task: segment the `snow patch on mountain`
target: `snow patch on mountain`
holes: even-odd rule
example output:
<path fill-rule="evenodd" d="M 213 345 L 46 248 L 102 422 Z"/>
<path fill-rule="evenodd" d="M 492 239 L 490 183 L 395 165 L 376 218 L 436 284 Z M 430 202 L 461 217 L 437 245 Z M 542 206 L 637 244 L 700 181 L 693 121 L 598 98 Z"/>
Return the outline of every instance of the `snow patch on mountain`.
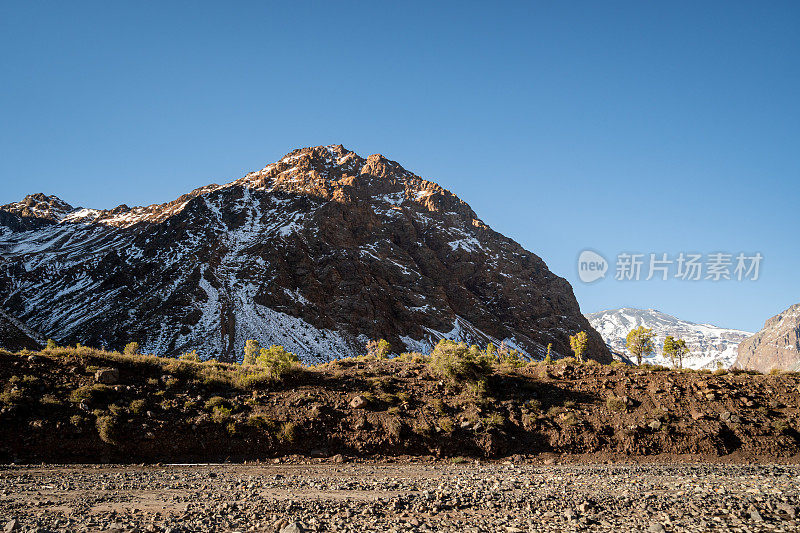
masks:
<path fill-rule="evenodd" d="M 699 324 L 679 319 L 673 316 L 651 309 L 620 308 L 585 315 L 593 327 L 598 331 L 612 351 L 628 355 L 625 346 L 626 335 L 633 329 L 642 326 L 654 330 L 656 352 L 643 360 L 648 363 L 669 366 L 673 365 L 671 360 L 662 354 L 663 341 L 667 335 L 684 339 L 690 352 L 684 359 L 684 367 L 696 369 L 703 368 L 716 369 L 720 363 L 725 368 L 729 368 L 736 360 L 738 344 L 753 334 L 745 331 L 720 327 L 709 324 Z"/>

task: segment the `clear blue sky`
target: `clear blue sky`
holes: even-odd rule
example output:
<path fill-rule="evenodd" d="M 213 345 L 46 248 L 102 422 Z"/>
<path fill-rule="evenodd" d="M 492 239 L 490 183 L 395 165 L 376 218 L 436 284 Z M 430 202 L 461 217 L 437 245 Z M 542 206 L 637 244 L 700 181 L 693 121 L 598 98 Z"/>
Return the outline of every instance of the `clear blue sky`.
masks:
<path fill-rule="evenodd" d="M 796 2 L 652 2 L 388 3 L 16 2 L 0 2 L 0 203 L 15 201 L 32 192 L 54 193 L 75 205 L 103 208 L 168 201 L 197 186 L 228 181 L 273 161 L 295 147 L 339 143 L 364 155 L 379 152 L 460 195 L 490 225 L 542 256 L 554 272 L 571 280 L 584 313 L 621 306 L 652 307 L 688 319 L 756 331 L 765 319 L 800 300 L 798 230 L 800 214 L 800 5 Z M 759 251 L 765 256 L 759 282 L 617 282 L 610 278 L 588 286 L 577 280 L 576 257 L 587 246 L 613 260 L 618 252 Z"/>

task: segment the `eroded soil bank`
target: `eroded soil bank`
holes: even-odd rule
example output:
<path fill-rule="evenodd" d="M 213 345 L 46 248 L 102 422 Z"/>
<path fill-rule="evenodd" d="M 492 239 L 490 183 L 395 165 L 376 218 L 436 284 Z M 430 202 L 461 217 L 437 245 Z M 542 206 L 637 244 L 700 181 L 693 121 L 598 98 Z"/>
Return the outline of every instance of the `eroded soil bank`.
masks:
<path fill-rule="evenodd" d="M 425 457 L 508 458 L 542 463 L 554 459 L 594 463 L 607 461 L 770 462 L 796 463 L 800 453 L 800 378 L 794 374 L 705 373 L 566 362 L 491 368 L 479 382 L 441 379 L 423 357 L 396 360 L 350 359 L 292 371 L 277 379 L 268 379 L 242 365 L 190 362 L 152 357 L 132 357 L 86 349 L 16 354 L 0 351 L 0 463 L 127 463 L 210 462 L 264 460 L 295 454 L 313 458 Z"/>

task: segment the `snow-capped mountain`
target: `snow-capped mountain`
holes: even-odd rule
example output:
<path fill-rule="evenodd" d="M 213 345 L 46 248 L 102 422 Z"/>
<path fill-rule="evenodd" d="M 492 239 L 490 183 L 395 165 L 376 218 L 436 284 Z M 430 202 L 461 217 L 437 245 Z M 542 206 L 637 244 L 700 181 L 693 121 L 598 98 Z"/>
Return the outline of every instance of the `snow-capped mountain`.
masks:
<path fill-rule="evenodd" d="M 442 337 L 483 345 L 502 342 L 540 358 L 549 342 L 557 354 L 569 355 L 568 335 L 584 329 L 590 333 L 590 357 L 608 362 L 611 353 L 581 314 L 569 283 L 549 271 L 543 260 L 486 226 L 467 204 L 450 192 L 405 170 L 397 163 L 376 154 L 365 159 L 339 145 L 299 149 L 260 170 L 227 184 L 205 186 L 166 204 L 106 210 L 76 208 L 55 197 L 38 194 L 0 208 L 0 309 L 45 336 L 61 342 L 118 348 L 135 340 L 149 353 L 174 354 L 195 349 L 203 356 L 238 357 L 247 338 L 282 345 L 310 361 L 360 353 L 367 339 L 387 338 L 395 351 L 426 351 Z"/>
<path fill-rule="evenodd" d="M 642 326 L 654 330 L 656 353 L 644 359 L 648 363 L 671 366 L 671 360 L 662 354 L 663 341 L 667 335 L 684 339 L 690 352 L 684 359 L 684 367 L 697 369 L 702 368 L 716 369 L 720 362 L 724 368 L 729 368 L 736 359 L 738 344 L 753 334 L 745 331 L 723 328 L 708 324 L 701 324 L 685 321 L 653 309 L 620 308 L 585 315 L 590 323 L 600 334 L 608 345 L 614 352 L 627 354 L 625 347 L 626 335 L 633 329 Z"/>

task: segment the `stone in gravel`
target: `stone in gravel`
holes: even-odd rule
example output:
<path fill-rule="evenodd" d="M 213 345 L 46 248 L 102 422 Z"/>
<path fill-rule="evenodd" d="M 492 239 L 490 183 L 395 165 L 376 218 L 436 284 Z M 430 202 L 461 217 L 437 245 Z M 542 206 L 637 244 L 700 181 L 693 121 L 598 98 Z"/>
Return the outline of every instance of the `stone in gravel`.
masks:
<path fill-rule="evenodd" d="M 751 505 L 749 509 L 749 513 L 750 517 L 751 520 L 757 522 L 763 522 L 763 518 L 759 512 L 755 507 Z"/>
<path fill-rule="evenodd" d="M 119 370 L 115 368 L 103 368 L 96 371 L 95 376 L 95 380 L 97 383 L 110 385 L 118 383 L 119 378 Z"/>
<path fill-rule="evenodd" d="M 292 522 L 280 529 L 279 533 L 302 533 L 303 529 L 301 524 L 297 522 Z"/>
<path fill-rule="evenodd" d="M 5 533 L 9 533 L 18 529 L 18 523 L 16 519 L 11 520 L 5 524 L 4 531 Z"/>
<path fill-rule="evenodd" d="M 781 503 L 777 505 L 777 509 L 786 513 L 789 517 L 794 518 L 796 517 L 796 508 L 795 508 L 790 505 L 785 503 Z"/>
<path fill-rule="evenodd" d="M 662 524 L 661 524 L 657 522 L 652 522 L 649 526 L 647 531 L 649 532 L 647 533 L 665 533 L 665 529 Z"/>
<path fill-rule="evenodd" d="M 658 420 L 652 420 L 648 425 L 648 426 L 651 430 L 656 431 L 660 430 L 662 426 L 662 423 Z"/>
<path fill-rule="evenodd" d="M 349 406 L 354 409 L 361 409 L 366 407 L 368 402 L 363 396 L 358 395 L 353 397 L 349 403 Z"/>

